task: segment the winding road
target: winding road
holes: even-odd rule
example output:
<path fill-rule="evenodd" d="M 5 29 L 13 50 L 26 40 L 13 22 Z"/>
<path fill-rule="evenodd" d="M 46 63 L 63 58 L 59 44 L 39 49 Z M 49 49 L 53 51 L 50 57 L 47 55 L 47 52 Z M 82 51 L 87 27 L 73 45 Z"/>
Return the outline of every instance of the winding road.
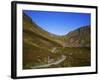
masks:
<path fill-rule="evenodd" d="M 60 57 L 62 58 L 54 62 L 42 65 L 34 66 L 29 68 L 37 68 L 48 67 L 52 65 L 56 65 L 61 63 L 62 62 L 67 58 L 65 57 L 67 56 L 63 55 Z"/>

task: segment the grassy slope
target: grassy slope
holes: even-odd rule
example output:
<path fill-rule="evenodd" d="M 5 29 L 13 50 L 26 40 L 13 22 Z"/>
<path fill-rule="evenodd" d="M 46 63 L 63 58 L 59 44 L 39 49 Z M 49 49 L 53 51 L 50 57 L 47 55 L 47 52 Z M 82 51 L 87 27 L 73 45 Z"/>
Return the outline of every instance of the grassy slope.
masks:
<path fill-rule="evenodd" d="M 45 38 L 55 42 L 56 43 L 62 46 L 62 42 L 63 44 L 62 39 L 62 38 L 56 35 L 50 33 L 46 31 L 39 27 L 36 23 L 31 20 L 31 18 L 29 18 L 25 13 L 23 16 L 24 24 L 23 22 L 24 30 L 24 31 L 27 30 L 30 32 L 36 33 L 37 34 Z"/>
<path fill-rule="evenodd" d="M 46 58 L 48 57 L 46 56 L 48 56 L 55 57 L 56 58 L 57 56 L 56 54 L 56 57 L 54 56 L 54 54 L 53 56 L 51 51 L 53 47 L 57 46 L 61 47 L 62 46 L 59 41 L 60 40 L 56 41 L 54 40 L 56 39 L 54 39 L 52 34 L 50 34 L 47 32 L 43 30 L 34 23 L 32 21 L 28 16 L 24 14 L 23 17 L 23 21 L 24 19 L 23 24 L 23 45 L 24 43 L 23 51 L 24 55 L 23 53 L 23 63 L 24 67 L 22 68 L 29 68 L 29 66 L 34 65 L 38 65 L 40 60 L 44 63 L 46 63 L 46 61 L 45 61 L 46 59 L 44 60 L 42 59 Z"/>
<path fill-rule="evenodd" d="M 89 27 L 84 28 L 80 28 L 82 29 L 79 34 L 78 31 L 79 33 L 78 29 L 69 33 L 69 34 L 63 36 L 59 36 L 49 33 L 46 31 L 42 29 L 37 25 L 25 14 L 23 14 L 23 68 L 26 69 L 30 68 L 30 66 L 34 66 L 42 64 L 46 64 L 48 59 L 48 56 L 54 60 L 55 60 L 61 56 L 62 54 L 67 56 L 67 59 L 62 63 L 58 65 L 53 65 L 50 67 L 66 67 L 71 66 L 69 67 L 74 66 L 83 66 L 90 65 L 90 48 L 86 48 L 84 47 L 89 47 L 89 46 L 85 46 L 85 45 L 89 44 L 90 45 L 90 39 L 86 37 L 89 37 L 90 35 L 89 31 L 86 31 L 90 29 Z M 56 53 L 51 52 L 51 50 L 55 47 L 57 48 Z M 76 45 L 80 46 L 84 46 L 83 48 L 73 48 L 74 47 L 78 46 Z M 84 42 L 84 44 L 79 40 L 86 40 L 82 42 Z M 76 42 L 80 42 L 81 45 L 79 45 L 80 44 Z M 75 39 L 77 40 L 72 41 L 74 40 L 71 39 Z M 73 47 L 71 48 L 68 47 Z M 71 42 L 73 41 L 73 43 Z M 86 35 L 88 36 L 85 36 Z M 67 46 L 68 45 L 70 46 Z M 62 47 L 63 46 L 65 47 Z"/>
<path fill-rule="evenodd" d="M 90 26 L 86 26 L 82 27 L 70 32 L 66 35 L 64 36 L 65 38 L 65 47 L 90 47 L 90 37 L 91 39 L 90 34 Z"/>

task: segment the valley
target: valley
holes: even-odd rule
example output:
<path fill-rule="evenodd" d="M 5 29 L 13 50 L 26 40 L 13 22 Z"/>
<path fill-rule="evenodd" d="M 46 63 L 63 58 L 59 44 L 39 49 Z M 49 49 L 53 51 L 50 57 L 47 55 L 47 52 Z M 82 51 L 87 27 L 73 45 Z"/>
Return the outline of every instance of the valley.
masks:
<path fill-rule="evenodd" d="M 91 53 L 90 42 L 91 44 L 90 37 L 90 25 L 84 26 L 81 27 L 68 33 L 68 34 L 61 36 L 56 35 L 48 32 L 39 27 L 35 22 L 31 20 L 31 18 L 24 13 L 23 14 L 23 69 L 35 69 L 48 68 L 52 68 L 69 67 L 77 67 L 90 66 L 91 64 Z"/>

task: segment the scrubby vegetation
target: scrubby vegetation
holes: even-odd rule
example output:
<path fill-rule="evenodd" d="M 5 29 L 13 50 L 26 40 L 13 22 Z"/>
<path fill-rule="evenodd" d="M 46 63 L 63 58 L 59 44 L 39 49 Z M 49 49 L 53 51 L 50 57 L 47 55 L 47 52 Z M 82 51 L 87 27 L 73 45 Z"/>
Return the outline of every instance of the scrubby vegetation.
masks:
<path fill-rule="evenodd" d="M 71 32 L 63 36 L 60 36 L 52 34 L 46 31 L 41 28 L 34 22 L 24 13 L 23 14 L 23 69 L 28 69 L 37 68 L 35 67 L 38 66 L 42 65 L 44 66 L 46 65 L 47 67 L 37 67 L 38 68 L 49 68 L 66 67 L 71 67 L 86 66 L 90 66 L 91 60 L 90 40 L 90 27 L 88 26 L 82 27 Z M 58 65 L 57 62 L 57 61 L 59 61 Z M 52 64 L 48 66 L 48 64 Z"/>

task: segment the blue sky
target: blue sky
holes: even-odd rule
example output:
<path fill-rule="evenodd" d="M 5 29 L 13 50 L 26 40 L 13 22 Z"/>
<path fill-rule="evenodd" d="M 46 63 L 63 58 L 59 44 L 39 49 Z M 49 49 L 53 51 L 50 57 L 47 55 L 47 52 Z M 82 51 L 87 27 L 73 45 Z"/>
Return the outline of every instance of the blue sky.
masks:
<path fill-rule="evenodd" d="M 66 12 L 58 12 L 44 11 L 37 11 L 27 10 L 23 10 L 23 12 L 27 14 L 37 25 L 40 25 L 38 26 L 49 32 L 57 35 L 64 35 L 73 30 L 83 26 L 90 25 L 91 21 L 90 23 L 91 19 L 91 15 L 88 13 L 80 13 Z"/>

